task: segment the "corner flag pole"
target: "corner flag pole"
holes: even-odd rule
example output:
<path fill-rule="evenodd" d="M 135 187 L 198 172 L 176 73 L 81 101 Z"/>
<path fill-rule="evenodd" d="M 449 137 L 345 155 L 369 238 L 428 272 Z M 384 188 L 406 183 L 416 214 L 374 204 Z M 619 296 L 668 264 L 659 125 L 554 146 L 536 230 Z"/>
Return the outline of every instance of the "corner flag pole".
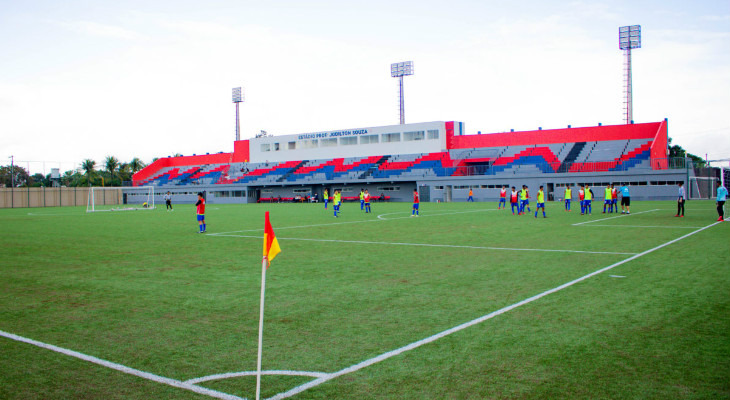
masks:
<path fill-rule="evenodd" d="M 262 357 L 262 344 L 263 334 L 264 312 L 265 286 L 266 276 L 266 272 L 268 264 L 268 260 L 265 254 L 262 261 L 262 281 L 261 286 L 260 309 L 260 317 L 258 335 L 258 350 L 256 382 L 256 400 L 260 400 L 261 371 Z"/>

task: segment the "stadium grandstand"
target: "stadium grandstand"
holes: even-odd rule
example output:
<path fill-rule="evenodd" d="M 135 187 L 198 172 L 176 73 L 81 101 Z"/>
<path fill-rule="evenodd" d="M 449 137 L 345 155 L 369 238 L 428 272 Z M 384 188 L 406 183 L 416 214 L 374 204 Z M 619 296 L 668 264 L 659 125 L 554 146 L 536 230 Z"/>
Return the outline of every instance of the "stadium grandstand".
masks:
<path fill-rule="evenodd" d="M 344 199 L 355 199 L 361 189 L 367 189 L 380 200 L 407 201 L 413 189 L 418 188 L 422 201 L 464 201 L 470 188 L 478 202 L 496 200 L 502 185 L 535 187 L 545 185 L 549 199 L 558 200 L 565 186 L 581 185 L 604 186 L 609 183 L 630 183 L 634 199 L 674 199 L 677 181 L 687 182 L 693 173 L 691 167 L 667 158 L 668 123 L 666 119 L 659 122 L 557 129 L 466 135 L 463 122 L 431 122 L 276 136 L 267 136 L 234 142 L 234 152 L 160 158 L 133 176 L 133 186 L 155 185 L 157 196 L 170 190 L 178 201 L 193 201 L 197 192 L 206 191 L 209 203 L 247 203 L 281 201 L 310 201 L 321 198 L 325 189 L 341 189 Z"/>

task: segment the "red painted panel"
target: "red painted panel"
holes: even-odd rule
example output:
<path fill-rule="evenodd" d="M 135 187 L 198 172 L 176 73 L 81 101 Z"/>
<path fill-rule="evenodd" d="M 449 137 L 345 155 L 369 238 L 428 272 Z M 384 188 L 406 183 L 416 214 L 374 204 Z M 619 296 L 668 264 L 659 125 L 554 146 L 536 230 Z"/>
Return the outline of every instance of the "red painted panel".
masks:
<path fill-rule="evenodd" d="M 452 149 L 494 147 L 560 143 L 618 140 L 650 138 L 654 138 L 663 122 L 636 124 L 559 129 L 485 134 L 479 135 L 466 135 L 449 137 L 449 126 L 447 121 L 447 148 Z M 451 131 L 453 134 L 453 122 Z"/>
<path fill-rule="evenodd" d="M 242 140 L 240 141 L 234 141 L 234 150 L 232 160 L 232 162 L 249 162 L 250 158 L 250 144 L 249 140 Z"/>

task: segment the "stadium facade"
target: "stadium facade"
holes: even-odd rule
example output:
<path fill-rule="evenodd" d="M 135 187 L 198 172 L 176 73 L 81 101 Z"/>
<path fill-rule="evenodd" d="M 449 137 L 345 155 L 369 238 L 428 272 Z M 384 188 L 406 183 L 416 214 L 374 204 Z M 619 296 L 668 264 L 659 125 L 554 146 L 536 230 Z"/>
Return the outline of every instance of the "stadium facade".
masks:
<path fill-rule="evenodd" d="M 395 201 L 409 201 L 412 190 L 418 188 L 423 201 L 465 201 L 471 188 L 477 201 L 497 201 L 501 185 L 518 187 L 525 184 L 534 189 L 543 184 L 550 200 L 561 199 L 565 187 L 586 184 L 597 188 L 610 183 L 630 183 L 633 199 L 671 199 L 676 196 L 676 182 L 688 182 L 693 173 L 691 166 L 667 158 L 668 121 L 649 123 L 588 127 L 467 135 L 461 122 L 441 121 L 274 136 L 266 136 L 234 142 L 234 152 L 161 158 L 133 176 L 133 186 L 155 185 L 158 197 L 170 190 L 178 202 L 193 201 L 197 192 L 205 190 L 209 203 L 246 203 L 303 200 L 316 196 L 321 200 L 324 188 L 342 190 L 344 198 L 355 198 L 361 189 L 368 189 L 371 194 Z"/>

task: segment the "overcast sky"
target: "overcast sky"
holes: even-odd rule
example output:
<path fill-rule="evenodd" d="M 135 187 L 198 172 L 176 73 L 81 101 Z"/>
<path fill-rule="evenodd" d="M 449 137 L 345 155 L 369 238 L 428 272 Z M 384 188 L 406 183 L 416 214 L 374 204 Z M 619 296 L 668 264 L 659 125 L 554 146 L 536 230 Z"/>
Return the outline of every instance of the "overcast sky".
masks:
<path fill-rule="evenodd" d="M 706 1 L 484 1 L 186 1 L 0 1 L 0 164 L 7 164 L 11 154 L 18 160 L 43 160 L 66 171 L 86 157 L 101 161 L 109 154 L 126 161 L 136 156 L 146 161 L 166 155 L 232 151 L 235 134 L 235 108 L 231 101 L 231 87 L 244 86 L 245 102 L 241 106 L 242 138 L 250 138 L 263 129 L 275 135 L 398 124 L 398 82 L 389 73 L 390 62 L 414 60 L 416 74 L 405 79 L 406 122 L 463 120 L 469 133 L 558 128 L 623 123 L 623 54 L 618 48 L 618 26 L 641 24 L 643 47 L 633 52 L 634 121 L 653 122 L 669 118 L 669 136 L 691 152 L 712 158 L 730 158 L 730 1 Z M 37 172 L 41 165 L 29 165 Z"/>

